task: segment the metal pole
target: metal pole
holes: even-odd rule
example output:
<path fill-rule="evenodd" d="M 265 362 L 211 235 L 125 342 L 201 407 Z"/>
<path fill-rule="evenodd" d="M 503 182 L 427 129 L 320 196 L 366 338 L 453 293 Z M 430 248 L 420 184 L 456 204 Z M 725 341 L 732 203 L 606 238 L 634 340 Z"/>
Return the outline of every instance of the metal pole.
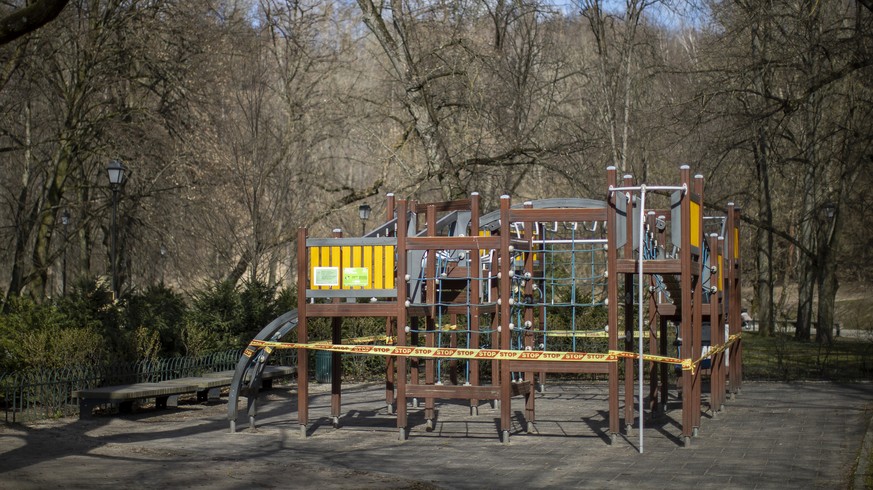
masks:
<path fill-rule="evenodd" d="M 111 253 L 110 257 L 111 265 L 111 285 L 114 299 L 118 298 L 116 259 L 117 233 L 116 224 L 117 202 L 118 189 L 116 184 L 114 185 L 112 191 L 113 191 L 111 225 Z"/>
<path fill-rule="evenodd" d="M 639 452 L 643 454 L 644 426 L 644 400 L 643 381 L 644 377 L 643 364 L 643 340 L 644 336 L 643 327 L 643 307 L 644 295 L 643 280 L 644 248 L 645 222 L 646 184 L 640 185 L 640 221 L 638 252 L 638 321 L 639 335 L 638 339 L 639 347 L 638 372 L 639 382 Z"/>

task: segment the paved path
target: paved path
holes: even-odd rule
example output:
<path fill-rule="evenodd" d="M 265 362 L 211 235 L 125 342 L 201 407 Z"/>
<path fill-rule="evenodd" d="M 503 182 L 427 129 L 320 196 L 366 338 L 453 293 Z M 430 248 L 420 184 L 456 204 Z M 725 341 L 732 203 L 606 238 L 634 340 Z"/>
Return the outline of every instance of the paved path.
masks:
<path fill-rule="evenodd" d="M 0 427 L 0 488 L 98 487 L 123 486 L 194 488 L 592 488 L 845 488 L 853 483 L 852 475 L 873 405 L 873 384 L 836 385 L 825 383 L 746 383 L 742 392 L 717 419 L 704 415 L 700 434 L 688 449 L 679 446 L 678 409 L 646 424 L 644 454 L 637 453 L 637 434 L 609 446 L 604 439 L 606 398 L 605 385 L 551 385 L 537 401 L 537 434 L 522 434 L 522 400 L 513 402 L 516 424 L 510 445 L 501 444 L 497 438 L 498 411 L 482 404 L 478 417 L 469 415 L 469 407 L 453 403 L 440 405 L 435 431 L 425 433 L 421 411 L 411 410 L 410 420 L 415 425 L 408 441 L 398 442 L 394 419 L 385 409 L 379 384 L 347 386 L 344 398 L 343 428 L 333 429 L 328 422 L 330 400 L 324 385 L 315 385 L 311 415 L 317 421 L 306 441 L 300 438 L 292 396 L 277 389 L 264 396 L 258 430 L 228 434 L 225 404 L 192 404 L 165 411 L 79 420 L 67 419 L 28 426 Z"/>

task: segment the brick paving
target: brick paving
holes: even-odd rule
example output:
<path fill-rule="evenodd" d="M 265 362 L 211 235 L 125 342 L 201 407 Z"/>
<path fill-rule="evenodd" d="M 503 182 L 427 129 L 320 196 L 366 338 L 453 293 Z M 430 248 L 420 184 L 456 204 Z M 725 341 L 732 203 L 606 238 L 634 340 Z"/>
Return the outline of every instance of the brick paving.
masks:
<path fill-rule="evenodd" d="M 550 385 L 538 396 L 535 432 L 526 434 L 522 398 L 513 400 L 514 424 L 509 445 L 498 442 L 499 411 L 484 402 L 475 416 L 460 402 L 438 403 L 435 430 L 424 431 L 423 409 L 410 408 L 411 434 L 400 443 L 394 419 L 385 406 L 382 386 L 375 384 L 348 385 L 344 390 L 341 428 L 331 427 L 329 386 L 313 385 L 310 437 L 301 439 L 293 395 L 280 388 L 262 395 L 258 428 L 252 431 L 240 417 L 237 434 L 229 434 L 225 402 L 123 416 L 106 416 L 82 421 L 65 419 L 43 427 L 7 428 L 0 432 L 0 488 L 89 487 L 115 485 L 124 481 L 150 485 L 214 488 L 573 488 L 847 488 L 856 483 L 851 474 L 860 452 L 873 404 L 873 384 L 790 383 L 748 383 L 717 417 L 705 413 L 691 448 L 681 447 L 678 409 L 646 422 L 643 455 L 637 452 L 638 433 L 620 436 L 614 445 L 606 443 L 606 387 L 602 384 L 571 383 Z"/>

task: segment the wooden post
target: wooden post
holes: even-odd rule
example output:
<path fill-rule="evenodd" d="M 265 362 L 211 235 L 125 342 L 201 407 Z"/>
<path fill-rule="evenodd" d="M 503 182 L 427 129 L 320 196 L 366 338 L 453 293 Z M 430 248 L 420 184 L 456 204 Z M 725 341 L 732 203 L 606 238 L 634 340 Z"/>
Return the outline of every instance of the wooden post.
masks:
<path fill-rule="evenodd" d="M 386 361 L 386 374 L 385 393 L 386 405 L 389 413 L 393 412 L 395 381 L 395 359 L 389 356 Z M 385 219 L 387 223 L 394 218 L 395 212 L 395 197 L 393 193 L 389 193 L 386 197 L 386 214 Z M 390 338 L 395 335 L 396 327 L 396 321 L 389 316 L 386 320 L 386 337 Z M 395 280 L 395 286 L 399 288 L 401 283 Z M 395 231 L 394 236 L 397 236 Z"/>
<path fill-rule="evenodd" d="M 691 238 L 690 234 L 691 218 L 690 196 L 691 192 L 690 169 L 686 164 L 680 168 L 681 183 L 687 189 L 681 197 L 680 205 L 681 213 L 681 239 L 680 243 L 681 293 L 680 336 L 682 340 L 681 359 L 693 359 L 692 297 L 691 270 Z M 693 430 L 694 418 L 692 413 L 693 409 L 693 390 L 692 375 L 690 371 L 682 370 L 682 434 L 684 445 L 689 445 Z"/>
<path fill-rule="evenodd" d="M 524 238 L 527 243 L 524 259 L 524 266 L 525 276 L 531 279 L 526 279 L 522 295 L 523 301 L 527 304 L 527 298 L 533 298 L 533 263 L 534 249 L 533 238 L 534 222 L 527 221 L 523 223 L 524 229 Z M 524 380 L 528 387 L 525 406 L 525 415 L 528 425 L 528 432 L 532 432 L 532 426 L 535 422 L 535 375 L 533 371 L 526 371 Z M 523 325 L 517 326 L 523 329 L 524 334 L 523 345 L 525 350 L 534 350 L 533 325 L 533 306 L 526 304 L 524 309 L 523 320 Z M 533 204 L 527 201 L 524 205 L 524 209 L 532 209 Z"/>
<path fill-rule="evenodd" d="M 624 273 L 624 288 L 623 292 L 624 298 L 624 350 L 628 352 L 634 352 L 633 342 L 634 338 L 634 273 Z M 627 357 L 624 361 L 625 366 L 624 381 L 625 402 L 624 419 L 626 434 L 630 435 L 634 422 L 634 365 L 637 360 Z M 637 212 L 633 210 L 634 197 L 630 194 L 631 198 L 627 201 L 626 212 L 626 239 L 623 252 L 623 258 L 628 259 L 633 258 L 633 248 L 637 241 L 633 239 L 634 233 L 634 216 Z M 623 179 L 623 187 L 629 187 L 634 185 L 632 175 L 625 175 Z M 640 400 L 640 416 L 642 416 L 642 400 Z M 643 260 L 639 256 L 637 260 Z"/>
<path fill-rule="evenodd" d="M 307 242 L 307 231 L 305 227 L 298 230 L 297 247 L 298 293 L 298 321 L 297 330 L 299 343 L 307 343 L 308 337 L 306 307 L 306 293 L 308 285 L 307 279 L 309 275 Z M 308 359 L 309 353 L 308 349 L 298 349 L 297 356 L 298 402 L 298 420 L 303 438 L 307 436 L 308 414 Z"/>
<path fill-rule="evenodd" d="M 510 348 L 510 332 L 508 326 L 511 320 L 510 302 L 511 296 L 511 279 L 509 274 L 511 269 L 511 254 L 509 250 L 511 234 L 511 229 L 509 221 L 510 199 L 509 195 L 502 195 L 500 199 L 501 232 L 500 237 L 499 267 L 500 275 L 498 282 L 499 292 L 498 297 L 500 301 L 499 313 L 500 343 L 498 348 L 506 350 Z M 511 426 L 511 375 L 508 361 L 499 361 L 500 389 L 500 405 L 502 438 L 504 443 L 508 443 Z"/>
<path fill-rule="evenodd" d="M 438 309 L 435 305 L 437 301 L 437 291 L 440 285 L 436 275 L 436 263 L 437 249 L 428 249 L 427 254 L 425 273 L 426 281 L 426 300 L 429 305 L 427 309 L 425 343 L 428 348 L 436 346 L 435 337 L 440 333 L 435 333 L 436 328 L 435 319 Z M 437 236 L 436 223 L 436 207 L 431 203 L 426 209 L 427 236 L 432 237 Z M 425 397 L 425 416 L 427 430 L 433 430 L 435 402 L 434 397 Z M 425 360 L 425 385 L 432 386 L 435 382 L 435 364 L 440 361 L 429 358 Z"/>
<path fill-rule="evenodd" d="M 689 217 L 697 222 L 692 224 L 692 232 L 696 232 L 694 238 L 699 245 L 699 250 L 694 259 L 695 263 L 692 269 L 692 273 L 697 275 L 696 281 L 692 278 L 694 286 L 692 314 L 693 335 L 692 358 L 696 360 L 701 358 L 702 352 L 702 307 L 703 303 L 702 268 L 707 265 L 702 262 L 703 239 L 703 211 L 704 207 L 703 186 L 703 175 L 694 175 L 693 184 L 693 193 L 699 200 L 699 211 L 696 216 Z M 694 395 L 693 400 L 693 418 L 694 436 L 700 428 L 701 414 L 702 382 L 701 370 L 699 366 L 692 379 L 693 383 L 692 387 Z"/>
<path fill-rule="evenodd" d="M 342 378 L 342 354 L 338 352 L 331 352 L 331 415 L 334 427 L 338 427 L 341 408 Z M 342 317 L 331 317 L 332 339 L 332 343 L 337 344 L 342 344 L 342 327 L 343 321 Z M 341 229 L 335 229 L 333 232 L 333 238 L 342 238 L 343 234 Z M 342 263 L 342 256 L 339 268 L 340 272 L 346 267 L 353 265 Z M 337 304 L 341 302 L 341 298 L 332 298 L 332 303 Z"/>
<path fill-rule="evenodd" d="M 469 288 L 471 302 L 470 309 L 470 349 L 478 349 L 480 345 L 480 309 L 481 283 L 480 279 L 481 275 L 480 250 L 470 250 L 469 255 L 469 274 L 471 278 Z M 479 235 L 480 194 L 475 192 L 471 194 L 471 236 L 475 237 Z M 469 360 L 470 366 L 468 382 L 473 386 L 480 386 L 480 365 L 478 360 Z M 470 400 L 471 412 L 478 413 L 479 399 Z"/>
<path fill-rule="evenodd" d="M 397 313 L 397 345 L 402 346 L 408 345 L 405 327 L 408 325 L 406 302 L 408 297 L 408 282 L 406 278 L 407 270 L 407 252 L 406 248 L 407 228 L 407 200 L 399 200 L 398 207 L 396 261 Z M 396 377 L 397 383 L 397 397 L 396 402 L 397 424 L 401 440 L 405 439 L 407 427 L 407 407 L 406 386 L 407 382 L 406 357 L 401 356 L 396 359 L 397 372 Z"/>

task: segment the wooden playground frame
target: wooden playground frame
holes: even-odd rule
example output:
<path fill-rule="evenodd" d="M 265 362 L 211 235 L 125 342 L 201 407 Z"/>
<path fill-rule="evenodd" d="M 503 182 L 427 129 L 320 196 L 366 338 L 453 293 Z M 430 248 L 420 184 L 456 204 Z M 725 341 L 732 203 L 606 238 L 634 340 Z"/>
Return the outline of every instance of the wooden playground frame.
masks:
<path fill-rule="evenodd" d="M 509 443 L 512 397 L 524 396 L 528 432 L 534 427 L 537 383 L 550 373 L 595 373 L 608 377 L 608 437 L 614 442 L 624 420 L 625 434 L 643 426 L 640 410 L 655 412 L 667 409 L 670 362 L 681 366 L 682 441 L 687 447 L 701 426 L 702 375 L 710 375 L 709 408 L 715 415 L 723 409 L 727 393 L 738 393 L 742 377 L 739 211 L 731 202 L 721 220 L 721 234 L 704 234 L 703 178 L 682 166 L 678 186 L 637 186 L 631 176 L 623 176 L 620 186 L 615 167 L 608 168 L 606 202 L 565 200 L 553 207 L 529 202 L 513 207 L 509 196 L 501 196 L 499 209 L 483 224 L 478 193 L 465 200 L 431 203 L 386 197 L 386 222 L 362 237 L 346 238 L 339 229 L 329 238 L 309 238 L 307 229 L 298 230 L 298 301 L 296 319 L 298 357 L 298 423 L 305 438 L 309 424 L 309 349 L 331 350 L 331 418 L 337 427 L 341 419 L 343 317 L 385 317 L 385 336 L 396 340 L 386 363 L 385 400 L 390 412 L 395 411 L 400 439 L 409 435 L 408 410 L 423 399 L 427 431 L 432 429 L 436 399 L 467 399 L 474 415 L 482 401 L 493 401 L 500 409 L 499 436 Z M 583 361 L 583 354 L 564 353 L 562 360 L 543 360 L 534 340 L 543 333 L 546 306 L 532 300 L 548 242 L 537 238 L 537 230 L 545 224 L 605 223 L 607 336 L 608 354 Z M 465 383 L 444 383 L 439 364 L 458 352 L 458 332 L 466 335 L 465 349 L 478 360 L 468 361 Z M 294 326 L 286 325 L 280 333 L 265 330 L 258 338 L 275 344 L 252 343 L 240 363 L 237 379 L 244 380 L 258 357 L 282 346 L 278 338 Z M 331 341 L 310 344 L 308 323 L 312 318 L 331 318 Z M 670 209 L 645 209 L 646 193 L 672 190 Z M 648 396 L 634 394 L 635 370 L 640 375 L 644 360 L 650 363 Z M 680 359 L 669 359 L 668 324 L 679 324 Z M 531 351 L 531 360 L 502 355 L 512 350 L 511 335 L 514 330 L 520 350 Z M 442 338 L 450 338 L 445 354 L 417 355 L 416 347 L 442 348 Z M 624 411 L 620 407 L 620 359 L 624 359 Z M 641 352 L 644 324 L 649 338 L 648 353 Z M 709 346 L 705 346 L 704 324 L 710 325 Z M 635 305 L 633 295 L 635 278 L 640 295 Z M 482 378 L 482 368 L 490 368 L 490 381 Z M 235 405 L 229 413 L 233 426 L 236 415 Z M 640 352 L 634 354 L 634 340 L 639 342 Z M 513 311 L 523 324 L 513 324 Z M 461 330 L 457 317 L 467 318 Z M 252 425 L 256 410 L 250 405 Z M 649 293 L 643 301 L 644 284 Z"/>

